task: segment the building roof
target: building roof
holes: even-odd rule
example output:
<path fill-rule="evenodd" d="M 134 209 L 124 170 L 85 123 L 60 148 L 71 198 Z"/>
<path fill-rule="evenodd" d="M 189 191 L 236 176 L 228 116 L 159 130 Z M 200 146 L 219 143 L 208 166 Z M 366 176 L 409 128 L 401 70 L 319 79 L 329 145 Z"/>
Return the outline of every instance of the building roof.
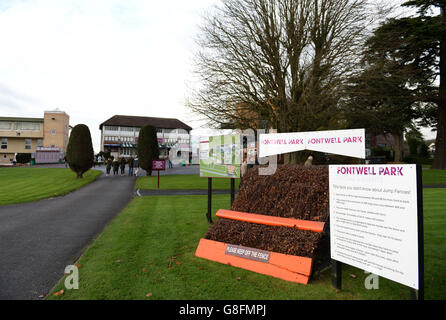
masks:
<path fill-rule="evenodd" d="M 47 110 L 43 112 L 46 114 L 64 114 L 68 116 L 68 114 L 64 111 L 63 111 L 58 108 L 54 109 L 56 110 Z"/>
<path fill-rule="evenodd" d="M 177 119 L 169 118 L 143 117 L 137 116 L 115 115 L 101 124 L 100 123 L 99 129 L 102 130 L 102 126 L 112 126 L 135 127 L 141 127 L 145 125 L 151 125 L 156 128 L 177 129 L 192 130 L 192 128 L 184 123 Z"/>
<path fill-rule="evenodd" d="M 0 121 L 6 121 L 29 122 L 42 122 L 45 120 L 42 118 L 34 118 L 16 117 L 0 117 Z"/>

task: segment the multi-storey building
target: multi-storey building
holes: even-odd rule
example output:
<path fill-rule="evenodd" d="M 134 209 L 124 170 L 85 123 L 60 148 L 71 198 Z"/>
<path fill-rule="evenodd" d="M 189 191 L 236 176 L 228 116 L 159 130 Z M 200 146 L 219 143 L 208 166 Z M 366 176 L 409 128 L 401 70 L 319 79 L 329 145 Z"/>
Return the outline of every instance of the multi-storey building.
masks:
<path fill-rule="evenodd" d="M 108 152 L 115 157 L 125 157 L 136 156 L 138 139 L 140 128 L 145 125 L 150 125 L 156 128 L 160 152 L 160 158 L 165 158 L 169 156 L 172 162 L 177 163 L 182 154 L 184 159 L 184 153 L 191 153 L 190 144 L 190 132 L 192 128 L 184 123 L 177 119 L 133 116 L 115 115 L 100 125 L 101 135 L 101 145 L 100 150 L 104 152 Z M 175 154 L 172 153 L 175 149 Z M 186 157 L 187 162 L 189 157 Z"/>
<path fill-rule="evenodd" d="M 0 117 L 0 164 L 11 164 L 17 154 L 23 153 L 27 153 L 35 155 L 41 152 L 42 158 L 46 158 L 44 152 L 52 153 L 57 153 L 57 158 L 66 151 L 69 134 L 69 117 L 65 112 L 58 110 L 53 111 L 45 111 L 43 118 L 2 117 Z M 47 162 L 54 162 L 49 157 Z"/>

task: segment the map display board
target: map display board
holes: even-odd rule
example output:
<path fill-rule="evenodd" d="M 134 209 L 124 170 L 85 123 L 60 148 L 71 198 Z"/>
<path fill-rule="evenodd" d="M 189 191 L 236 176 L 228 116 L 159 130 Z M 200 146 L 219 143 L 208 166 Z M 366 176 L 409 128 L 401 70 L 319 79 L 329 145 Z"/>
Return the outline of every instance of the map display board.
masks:
<path fill-rule="evenodd" d="M 241 135 L 225 135 L 221 136 L 211 136 L 207 138 L 200 138 L 200 177 L 206 177 L 235 178 L 240 178 L 241 150 Z"/>
<path fill-rule="evenodd" d="M 396 165 L 329 165 L 330 222 L 331 258 L 397 282 L 417 290 L 419 289 L 419 253 L 420 255 L 418 221 L 420 214 L 418 200 L 417 165 L 401 164 Z"/>

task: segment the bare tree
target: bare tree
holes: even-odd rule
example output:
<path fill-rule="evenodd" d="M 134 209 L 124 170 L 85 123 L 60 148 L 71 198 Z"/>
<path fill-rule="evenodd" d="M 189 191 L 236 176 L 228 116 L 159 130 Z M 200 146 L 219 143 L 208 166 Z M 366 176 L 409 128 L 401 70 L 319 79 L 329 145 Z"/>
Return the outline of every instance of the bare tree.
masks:
<path fill-rule="evenodd" d="M 373 20 L 372 8 L 366 0 L 223 0 L 222 5 L 206 16 L 198 42 L 201 49 L 196 57 L 196 72 L 203 85 L 194 92 L 187 104 L 194 111 L 204 116 L 214 125 L 247 128 L 272 127 L 281 132 L 333 129 L 342 127 L 343 121 L 338 115 L 337 109 L 345 81 L 356 71 L 366 30 Z M 295 162 L 296 159 L 286 158 L 286 162 Z"/>

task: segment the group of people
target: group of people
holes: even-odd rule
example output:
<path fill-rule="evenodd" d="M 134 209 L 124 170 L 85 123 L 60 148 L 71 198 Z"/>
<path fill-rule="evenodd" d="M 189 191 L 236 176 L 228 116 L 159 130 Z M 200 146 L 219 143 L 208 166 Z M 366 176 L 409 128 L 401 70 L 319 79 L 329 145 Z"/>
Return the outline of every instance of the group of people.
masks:
<path fill-rule="evenodd" d="M 119 175 L 119 168 L 120 170 L 121 177 L 125 175 L 125 169 L 127 164 L 129 168 L 128 173 L 129 176 L 137 176 L 139 168 L 138 158 L 134 159 L 135 158 L 131 157 L 127 160 L 124 158 L 117 159 L 111 160 L 113 159 L 109 158 L 105 161 L 106 171 L 106 176 L 110 175 L 111 170 L 113 167 L 113 174 L 114 176 Z M 136 171 L 133 170 L 136 168 Z"/>

